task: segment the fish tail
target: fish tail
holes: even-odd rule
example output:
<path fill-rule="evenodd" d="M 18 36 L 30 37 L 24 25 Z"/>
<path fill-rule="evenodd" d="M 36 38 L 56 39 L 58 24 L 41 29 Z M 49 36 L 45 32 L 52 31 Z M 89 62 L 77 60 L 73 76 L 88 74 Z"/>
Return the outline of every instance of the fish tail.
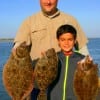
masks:
<path fill-rule="evenodd" d="M 40 92 L 37 98 L 37 100 L 47 100 L 47 94 L 44 92 Z"/>

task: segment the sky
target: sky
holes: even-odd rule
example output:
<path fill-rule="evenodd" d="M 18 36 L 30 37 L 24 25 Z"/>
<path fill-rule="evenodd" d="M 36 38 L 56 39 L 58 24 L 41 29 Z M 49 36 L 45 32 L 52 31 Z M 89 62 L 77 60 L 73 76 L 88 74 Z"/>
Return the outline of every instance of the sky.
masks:
<path fill-rule="evenodd" d="M 0 0 L 0 38 L 13 38 L 15 37 L 18 30 L 21 24 L 26 18 L 39 11 L 40 11 L 40 7 L 39 0 Z M 58 8 L 62 11 L 71 15 L 75 17 L 81 26 L 87 37 L 91 38 L 92 37 L 100 37 L 100 0 L 59 0 L 58 4 Z"/>

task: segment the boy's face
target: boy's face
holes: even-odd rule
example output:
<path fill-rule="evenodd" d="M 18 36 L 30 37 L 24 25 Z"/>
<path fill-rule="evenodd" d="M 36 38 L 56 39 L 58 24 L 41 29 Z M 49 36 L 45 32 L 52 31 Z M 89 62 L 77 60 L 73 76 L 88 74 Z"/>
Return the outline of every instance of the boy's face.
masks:
<path fill-rule="evenodd" d="M 72 52 L 72 50 L 74 46 L 76 40 L 75 40 L 73 35 L 70 33 L 65 33 L 61 35 L 58 40 L 58 43 L 62 51 L 66 53 L 68 52 Z"/>

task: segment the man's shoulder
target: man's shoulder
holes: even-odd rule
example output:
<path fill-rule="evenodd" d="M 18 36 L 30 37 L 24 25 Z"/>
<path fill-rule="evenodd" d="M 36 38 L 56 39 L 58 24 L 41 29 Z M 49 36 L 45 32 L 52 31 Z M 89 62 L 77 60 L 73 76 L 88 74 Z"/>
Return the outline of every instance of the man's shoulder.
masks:
<path fill-rule="evenodd" d="M 62 16 L 75 19 L 75 17 L 74 16 L 70 14 L 59 10 L 61 16 Z"/>
<path fill-rule="evenodd" d="M 42 12 L 40 10 L 39 12 L 33 13 L 33 14 L 29 16 L 24 19 L 24 22 L 34 22 L 35 20 L 40 18 L 42 14 Z"/>
<path fill-rule="evenodd" d="M 40 11 L 35 13 L 34 13 L 30 16 L 29 17 L 33 18 L 33 17 L 41 15 L 43 13 Z"/>
<path fill-rule="evenodd" d="M 24 22 L 29 22 L 37 18 L 37 16 L 38 18 L 41 13 L 39 10 L 39 12 L 33 13 L 33 14 L 29 16 L 24 19 Z"/>

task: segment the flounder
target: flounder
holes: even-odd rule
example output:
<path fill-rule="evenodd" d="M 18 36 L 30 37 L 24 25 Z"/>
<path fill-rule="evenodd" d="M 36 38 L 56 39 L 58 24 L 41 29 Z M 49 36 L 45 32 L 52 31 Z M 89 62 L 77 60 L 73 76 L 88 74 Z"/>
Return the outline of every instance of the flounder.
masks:
<path fill-rule="evenodd" d="M 57 68 L 58 70 L 57 66 L 58 62 L 58 58 L 56 53 L 54 49 L 52 48 L 50 49 L 48 49 L 42 57 L 37 61 L 34 71 L 35 79 L 40 90 L 40 92 L 38 96 L 38 100 L 47 100 L 46 91 L 49 85 L 53 82 L 57 75 Z"/>
<path fill-rule="evenodd" d="M 99 82 L 98 77 L 98 65 L 92 62 L 94 61 L 88 56 L 87 55 L 84 59 L 78 62 L 76 72 L 75 70 L 74 81 L 74 89 L 75 95 L 76 95 L 78 100 L 96 100 L 96 97 L 98 93 L 98 80 Z"/>
<path fill-rule="evenodd" d="M 3 81 L 5 88 L 10 96 L 11 96 L 12 100 L 23 100 L 29 95 L 33 88 L 33 79 L 34 81 L 33 75 L 33 71 L 31 58 L 29 53 L 30 51 L 30 46 L 27 46 L 26 43 L 22 43 L 19 47 L 16 48 L 16 52 L 15 53 L 11 53 L 11 54 L 6 63 L 4 66 L 3 71 Z"/>

